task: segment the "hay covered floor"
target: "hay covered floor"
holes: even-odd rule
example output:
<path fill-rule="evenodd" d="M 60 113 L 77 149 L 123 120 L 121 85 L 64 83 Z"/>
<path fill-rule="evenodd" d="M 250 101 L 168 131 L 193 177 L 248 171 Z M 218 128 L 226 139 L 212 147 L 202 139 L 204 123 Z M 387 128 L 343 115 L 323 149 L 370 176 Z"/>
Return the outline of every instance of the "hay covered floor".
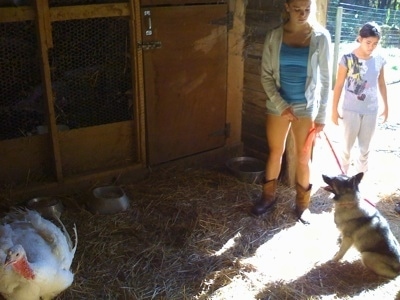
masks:
<path fill-rule="evenodd" d="M 330 263 L 329 259 L 337 252 L 337 232 L 333 222 L 332 203 L 329 193 L 315 185 L 311 209 L 314 214 L 313 224 L 307 226 L 295 221 L 293 201 L 294 191 L 281 185 L 278 191 L 280 199 L 274 210 L 262 217 L 253 217 L 249 213 L 253 201 L 257 200 L 261 191 L 261 185 L 240 182 L 223 167 L 211 169 L 188 169 L 172 167 L 152 172 L 146 180 L 122 186 L 131 200 L 131 206 L 128 211 L 112 215 L 93 215 L 85 209 L 86 194 L 65 195 L 61 198 L 66 208 L 62 218 L 69 229 L 76 222 L 79 238 L 78 248 L 73 265 L 75 276 L 74 284 L 56 299 L 350 299 L 395 299 L 400 290 L 400 279 L 389 281 L 375 275 L 363 267 L 356 252 L 351 249 L 341 263 Z M 381 198 L 378 206 L 390 222 L 396 236 L 400 237 L 399 215 L 392 209 L 399 198 L 398 191 Z"/>

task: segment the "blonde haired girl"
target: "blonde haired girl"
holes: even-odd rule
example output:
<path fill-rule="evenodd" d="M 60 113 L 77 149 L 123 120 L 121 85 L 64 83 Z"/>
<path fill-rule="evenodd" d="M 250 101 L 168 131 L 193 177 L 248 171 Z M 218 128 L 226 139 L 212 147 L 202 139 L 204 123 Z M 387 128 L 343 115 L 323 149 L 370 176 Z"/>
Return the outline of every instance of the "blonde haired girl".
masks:
<path fill-rule="evenodd" d="M 281 170 L 281 165 L 287 137 L 290 129 L 294 138 L 295 150 L 297 155 L 296 170 L 296 214 L 299 220 L 308 224 L 310 215 L 309 209 L 310 195 L 312 186 L 310 182 L 310 165 L 311 148 L 305 151 L 305 143 L 309 134 L 313 129 L 317 133 L 323 129 L 325 122 L 327 101 L 331 84 L 330 67 L 330 46 L 331 40 L 329 32 L 321 26 L 317 26 L 310 17 L 312 5 L 312 0 L 286 0 L 282 17 L 284 22 L 278 27 L 267 33 L 263 50 L 261 70 L 261 81 L 267 97 L 266 104 L 267 111 L 266 118 L 266 134 L 269 151 L 265 172 L 265 181 L 261 197 L 252 208 L 253 215 L 261 215 L 268 211 L 276 202 L 277 181 Z"/>

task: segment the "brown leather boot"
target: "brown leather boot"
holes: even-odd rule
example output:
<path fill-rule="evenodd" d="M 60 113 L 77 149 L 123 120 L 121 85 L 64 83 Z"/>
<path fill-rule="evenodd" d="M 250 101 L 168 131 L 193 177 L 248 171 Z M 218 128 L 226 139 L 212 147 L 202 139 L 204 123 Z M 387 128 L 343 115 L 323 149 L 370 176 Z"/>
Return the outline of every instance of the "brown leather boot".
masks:
<path fill-rule="evenodd" d="M 264 183 L 261 198 L 256 202 L 251 211 L 254 215 L 258 216 L 264 213 L 275 204 L 276 200 L 276 195 L 275 197 L 277 186 L 277 179 L 266 181 L 268 182 Z"/>
<path fill-rule="evenodd" d="M 308 188 L 309 189 L 304 189 L 302 186 L 297 183 L 296 186 L 296 214 L 298 218 L 301 222 L 305 224 L 309 224 L 310 222 L 311 213 L 308 208 L 309 207 L 312 185 L 310 184 Z"/>

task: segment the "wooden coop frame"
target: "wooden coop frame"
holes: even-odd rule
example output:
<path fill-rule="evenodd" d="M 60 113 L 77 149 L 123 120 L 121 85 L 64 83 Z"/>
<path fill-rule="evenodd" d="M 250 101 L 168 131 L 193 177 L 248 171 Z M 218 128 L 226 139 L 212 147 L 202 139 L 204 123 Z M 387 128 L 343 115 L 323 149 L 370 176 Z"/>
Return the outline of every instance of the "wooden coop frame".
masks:
<path fill-rule="evenodd" d="M 71 186 L 76 187 L 98 184 L 102 182 L 121 181 L 123 177 L 132 178 L 141 178 L 149 172 L 146 154 L 146 123 L 145 90 L 143 79 L 143 50 L 138 46 L 142 41 L 140 8 L 145 5 L 154 6 L 168 2 L 169 5 L 177 5 L 188 4 L 188 1 L 180 0 L 163 1 L 151 0 L 131 0 L 127 3 L 115 3 L 49 7 L 48 0 L 36 0 L 32 6 L 9 7 L 0 7 L 0 23 L 34 21 L 36 26 L 40 57 L 42 82 L 43 86 L 48 129 L 48 135 L 36 136 L 0 141 L 1 164 L 0 177 L 4 179 L 4 185 L 11 187 L 13 194 L 26 196 L 40 192 L 51 193 L 55 191 L 70 190 Z M 52 22 L 98 18 L 118 17 L 129 18 L 131 53 L 132 85 L 134 89 L 133 120 L 81 129 L 75 134 L 58 130 L 53 102 L 54 97 L 52 88 L 51 67 L 49 63 L 49 50 L 53 47 Z M 224 159 L 231 153 L 238 153 L 242 152 L 241 133 L 241 109 L 243 81 L 243 36 L 245 25 L 245 5 L 243 1 L 231 0 L 227 2 L 232 23 L 227 35 L 228 51 L 226 115 L 226 120 L 230 128 L 230 134 L 226 138 L 224 146 L 214 150 L 184 158 L 183 161 L 194 161 L 203 162 L 215 158 Z M 108 141 L 101 144 L 101 152 L 106 154 L 96 163 L 100 165 L 104 162 L 105 168 L 84 168 L 68 173 L 68 167 L 81 165 L 93 158 L 87 154 L 73 162 L 69 161 L 75 152 L 81 149 L 95 149 L 98 139 Z M 31 182 L 29 177 L 35 168 L 44 168 L 50 177 L 42 181 Z M 114 145 L 120 142 L 122 135 L 127 141 L 123 143 L 122 150 L 116 151 Z M 203 0 L 202 3 L 220 3 L 220 1 Z M 114 164 L 108 163 L 116 157 L 121 160 Z M 66 154 L 66 148 L 71 154 Z"/>
<path fill-rule="evenodd" d="M 53 100 L 52 83 L 48 52 L 53 46 L 51 27 L 52 22 L 105 17 L 129 17 L 130 29 L 132 33 L 131 46 L 132 51 L 129 55 L 136 57 L 135 49 L 136 41 L 137 19 L 134 1 L 123 3 L 54 7 L 49 8 L 47 0 L 37 0 L 34 7 L 20 7 L 0 8 L 0 22 L 21 22 L 31 20 L 35 20 L 37 33 L 41 64 L 42 83 L 44 88 L 45 109 L 47 113 L 48 139 L 42 136 L 37 136 L 20 139 L 2 141 L 2 149 L 5 153 L 6 161 L 2 172 L 7 173 L 16 171 L 11 178 L 20 178 L 27 169 L 36 168 L 34 160 L 44 161 L 39 153 L 25 160 L 18 156 L 22 148 L 31 153 L 35 153 L 34 147 L 43 148 L 40 144 L 50 144 L 51 148 L 46 150 L 44 157 L 52 157 L 50 164 L 53 168 L 54 182 L 37 183 L 35 186 L 57 187 L 61 184 L 74 183 L 81 181 L 85 178 L 96 178 L 96 174 L 86 174 L 84 169 L 77 177 L 66 178 L 63 169 L 63 161 L 68 160 L 68 155 L 63 157 L 60 144 L 68 145 L 75 144 L 69 151 L 74 152 L 74 147 L 84 147 L 92 141 L 96 144 L 96 129 L 83 129 L 81 133 L 74 136 L 57 130 Z M 124 165 L 120 164 L 118 168 L 111 168 L 114 170 L 99 170 L 104 175 L 110 172 L 114 174 L 144 169 L 143 165 L 145 161 L 144 142 L 143 100 L 139 89 L 135 89 L 136 97 L 133 122 L 122 122 L 110 125 L 108 129 L 101 131 L 110 139 L 108 143 L 102 143 L 102 153 L 108 152 L 104 159 L 109 159 L 114 155 L 135 156 L 130 163 Z M 122 151 L 113 155 L 113 147 L 117 141 L 114 137 L 121 132 L 126 136 L 134 134 L 136 141 L 131 141 Z M 140 66 L 138 59 L 132 59 L 132 68 L 135 72 L 132 77 L 133 81 L 132 85 L 136 87 L 139 76 Z M 26 168 L 26 163 L 32 164 Z M 83 162 L 78 160 L 77 165 Z M 17 170 L 23 170 L 20 174 Z M 17 163 L 24 160 L 22 164 Z M 7 174 L 3 174 L 4 179 Z"/>

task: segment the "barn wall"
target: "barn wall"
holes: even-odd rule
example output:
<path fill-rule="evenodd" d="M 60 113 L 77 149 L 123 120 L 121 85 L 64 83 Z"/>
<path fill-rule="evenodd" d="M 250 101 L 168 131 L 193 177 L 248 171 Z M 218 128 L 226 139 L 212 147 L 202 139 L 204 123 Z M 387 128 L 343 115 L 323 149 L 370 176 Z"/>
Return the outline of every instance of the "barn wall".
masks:
<path fill-rule="evenodd" d="M 265 106 L 266 96 L 260 81 L 260 71 L 262 50 L 266 32 L 279 24 L 280 20 L 280 14 L 285 0 L 259 1 L 253 0 L 249 0 L 246 10 L 245 44 L 244 55 L 244 78 L 243 101 L 242 132 L 242 137 L 245 154 L 265 160 L 267 156 L 268 152 L 265 136 Z"/>

